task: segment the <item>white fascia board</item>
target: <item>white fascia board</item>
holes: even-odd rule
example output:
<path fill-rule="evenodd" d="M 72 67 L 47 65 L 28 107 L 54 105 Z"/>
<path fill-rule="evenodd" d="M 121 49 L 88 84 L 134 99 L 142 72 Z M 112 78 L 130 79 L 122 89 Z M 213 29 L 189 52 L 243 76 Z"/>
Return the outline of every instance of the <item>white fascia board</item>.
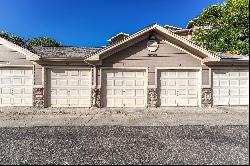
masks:
<path fill-rule="evenodd" d="M 157 25 L 156 29 L 170 36 L 179 40 L 189 46 L 198 50 L 206 55 L 210 58 L 216 60 L 214 61 L 219 61 L 221 58 L 218 56 L 214 55 L 213 56 L 210 52 L 203 48 L 198 46 L 195 44 L 194 44 L 185 38 L 174 33 L 158 25 Z"/>

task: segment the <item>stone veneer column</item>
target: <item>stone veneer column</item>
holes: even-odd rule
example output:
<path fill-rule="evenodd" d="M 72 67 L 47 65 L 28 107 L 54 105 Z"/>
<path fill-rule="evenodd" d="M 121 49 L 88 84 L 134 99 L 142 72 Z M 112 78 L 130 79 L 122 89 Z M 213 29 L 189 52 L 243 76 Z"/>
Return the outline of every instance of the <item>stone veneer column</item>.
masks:
<path fill-rule="evenodd" d="M 41 86 L 34 86 L 33 89 L 33 106 L 36 107 L 40 108 L 44 108 L 44 102 L 45 104 L 44 99 L 44 88 Z"/>
<path fill-rule="evenodd" d="M 210 88 L 202 88 L 202 99 L 201 97 L 202 103 L 202 107 L 211 107 L 212 105 L 212 89 Z"/>
<path fill-rule="evenodd" d="M 94 107 L 101 108 L 101 88 L 94 87 L 93 89 L 92 87 L 92 106 Z"/>
<path fill-rule="evenodd" d="M 148 107 L 157 107 L 157 88 L 148 88 Z"/>

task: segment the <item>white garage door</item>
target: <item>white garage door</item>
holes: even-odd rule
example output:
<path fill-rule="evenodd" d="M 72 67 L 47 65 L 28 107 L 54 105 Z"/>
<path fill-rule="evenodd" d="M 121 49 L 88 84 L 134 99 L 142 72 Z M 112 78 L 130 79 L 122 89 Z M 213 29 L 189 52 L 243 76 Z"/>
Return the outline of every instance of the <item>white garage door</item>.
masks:
<path fill-rule="evenodd" d="M 218 70 L 213 72 L 213 104 L 216 105 L 248 105 L 249 103 L 249 72 L 247 71 L 234 71 Z"/>
<path fill-rule="evenodd" d="M 102 85 L 103 89 L 102 93 L 104 106 L 109 107 L 144 107 L 146 106 L 147 84 L 147 80 L 146 71 L 144 70 L 104 70 L 102 77 Z"/>
<path fill-rule="evenodd" d="M 91 105 L 91 74 L 90 70 L 78 69 L 70 70 L 72 69 L 50 69 L 48 72 L 48 105 L 52 107 L 90 107 Z"/>
<path fill-rule="evenodd" d="M 32 99 L 33 93 L 32 95 L 33 89 L 33 71 L 32 69 L 22 68 L 0 68 L 0 106 L 32 106 Z"/>
<path fill-rule="evenodd" d="M 198 87 L 199 81 L 198 77 L 199 73 L 197 70 L 160 70 L 158 73 L 158 82 L 159 104 L 161 106 L 198 106 Z"/>

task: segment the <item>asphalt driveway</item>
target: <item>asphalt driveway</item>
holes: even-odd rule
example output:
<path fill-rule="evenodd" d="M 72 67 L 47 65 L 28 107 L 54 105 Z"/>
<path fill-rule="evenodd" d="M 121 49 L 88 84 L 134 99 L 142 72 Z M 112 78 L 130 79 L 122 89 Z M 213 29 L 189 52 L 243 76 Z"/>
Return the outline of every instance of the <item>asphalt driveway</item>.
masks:
<path fill-rule="evenodd" d="M 249 126 L 198 126 L 140 127 L 104 126 L 98 127 L 45 127 L 11 128 L 0 128 L 0 165 L 13 164 L 229 164 L 249 164 Z"/>

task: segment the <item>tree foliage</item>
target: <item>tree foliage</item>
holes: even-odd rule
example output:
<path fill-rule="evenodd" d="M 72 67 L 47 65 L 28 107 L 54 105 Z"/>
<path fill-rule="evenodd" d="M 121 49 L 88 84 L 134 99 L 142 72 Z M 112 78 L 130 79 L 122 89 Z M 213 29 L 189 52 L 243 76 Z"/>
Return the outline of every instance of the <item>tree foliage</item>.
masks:
<path fill-rule="evenodd" d="M 27 40 L 27 45 L 31 46 L 35 46 L 50 47 L 58 47 L 62 46 L 62 44 L 50 38 L 46 37 L 42 37 L 38 38 L 32 38 Z"/>
<path fill-rule="evenodd" d="M 249 0 L 228 0 L 222 4 L 213 5 L 203 10 L 200 16 L 199 16 L 193 20 L 195 27 L 193 35 L 193 41 L 198 44 L 209 50 L 219 52 L 229 53 L 234 54 L 249 54 Z"/>
<path fill-rule="evenodd" d="M 63 46 L 63 45 L 55 40 L 48 37 L 43 37 L 35 38 L 25 39 L 22 37 L 17 36 L 11 33 L 5 32 L 0 32 L 0 37 L 1 37 L 20 46 L 24 48 L 26 48 L 32 51 L 32 46 L 36 46 L 51 47 L 58 47 Z"/>
<path fill-rule="evenodd" d="M 20 46 L 24 47 L 26 44 L 26 42 L 24 38 L 20 37 L 10 33 L 6 32 L 0 32 L 0 37 L 1 37 Z"/>

